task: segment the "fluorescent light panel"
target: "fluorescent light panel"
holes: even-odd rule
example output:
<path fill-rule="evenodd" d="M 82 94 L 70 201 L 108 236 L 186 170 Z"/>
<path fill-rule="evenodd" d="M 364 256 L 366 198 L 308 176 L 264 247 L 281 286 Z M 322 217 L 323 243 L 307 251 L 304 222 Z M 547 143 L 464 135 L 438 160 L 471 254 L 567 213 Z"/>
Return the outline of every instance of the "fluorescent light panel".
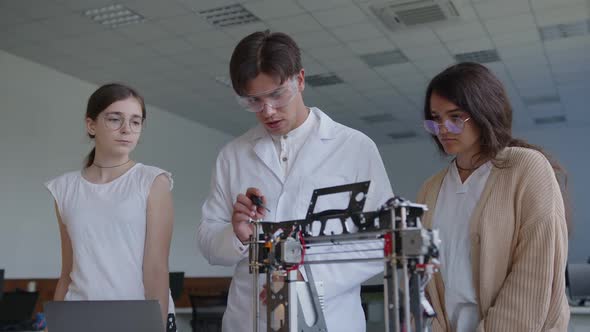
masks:
<path fill-rule="evenodd" d="M 239 25 L 242 25 L 260 21 L 260 19 L 247 9 L 240 4 L 232 4 L 234 5 L 223 6 L 201 11 L 198 13 L 211 24 L 216 27 L 222 28 Z"/>
<path fill-rule="evenodd" d="M 109 26 L 114 28 L 126 25 L 139 23 L 145 21 L 145 17 L 120 4 L 113 4 L 111 5 L 94 9 L 90 9 L 83 12 L 83 15 L 100 24 Z"/>

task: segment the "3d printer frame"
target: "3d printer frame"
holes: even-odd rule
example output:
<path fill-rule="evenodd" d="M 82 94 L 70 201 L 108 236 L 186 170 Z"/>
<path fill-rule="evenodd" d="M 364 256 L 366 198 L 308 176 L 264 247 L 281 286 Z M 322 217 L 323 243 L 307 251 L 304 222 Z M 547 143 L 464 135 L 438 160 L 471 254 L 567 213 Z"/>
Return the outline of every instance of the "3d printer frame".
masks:
<path fill-rule="evenodd" d="M 252 275 L 254 316 L 253 331 L 258 331 L 259 319 L 262 307 L 260 301 L 259 274 L 266 274 L 265 290 L 266 294 L 267 332 L 327 332 L 326 324 L 322 309 L 323 295 L 321 282 L 316 283 L 309 265 L 367 261 L 384 261 L 384 287 L 385 331 L 396 332 L 427 331 L 434 313 L 425 296 L 425 287 L 438 265 L 438 249 L 440 241 L 436 230 L 422 228 L 421 219 L 428 207 L 396 197 L 391 198 L 378 211 L 363 211 L 371 181 L 362 182 L 314 190 L 305 219 L 276 222 L 252 220 L 255 236 L 250 237 L 249 267 Z M 363 243 L 368 241 L 377 242 L 381 244 L 370 258 L 346 258 L 311 260 L 306 257 L 306 251 L 316 246 L 332 245 L 336 248 L 345 244 Z M 315 212 L 318 199 L 323 196 L 350 192 L 348 207 L 344 209 Z M 301 281 L 298 276 L 298 269 L 304 269 L 307 280 Z"/>

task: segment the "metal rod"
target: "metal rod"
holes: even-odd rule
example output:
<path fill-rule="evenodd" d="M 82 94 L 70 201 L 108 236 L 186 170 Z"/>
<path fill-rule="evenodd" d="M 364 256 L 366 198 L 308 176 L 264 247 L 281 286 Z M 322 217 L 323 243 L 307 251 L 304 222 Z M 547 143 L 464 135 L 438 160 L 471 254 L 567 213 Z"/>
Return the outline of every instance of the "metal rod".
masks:
<path fill-rule="evenodd" d="M 258 332 L 258 325 L 260 305 L 259 296 L 259 281 L 258 283 L 259 275 L 259 270 L 258 259 L 259 255 L 258 248 L 258 237 L 260 224 L 256 222 L 251 220 L 250 222 L 254 224 L 254 228 L 253 233 L 250 237 L 250 246 L 254 246 L 252 249 L 254 260 L 252 268 L 253 270 L 253 306 L 254 310 L 253 321 L 253 332 Z"/>
<path fill-rule="evenodd" d="M 331 243 L 332 241 L 351 240 L 378 240 L 380 236 L 381 236 L 387 233 L 387 230 L 379 230 L 379 231 L 356 233 L 341 234 L 335 235 L 325 235 L 311 236 L 305 237 L 305 242 L 309 244 L 312 243 L 321 243 L 326 242 Z"/>
<path fill-rule="evenodd" d="M 411 331 L 410 326 L 410 289 L 409 284 L 408 265 L 408 261 L 405 255 L 405 248 L 402 247 L 402 256 L 401 261 L 403 274 L 402 279 L 403 283 L 404 301 L 404 315 L 403 320 L 405 327 L 405 331 Z M 406 207 L 402 206 L 400 209 L 401 215 L 401 230 L 407 229 L 407 214 Z"/>
<path fill-rule="evenodd" d="M 337 263 L 358 262 L 382 261 L 385 259 L 383 258 L 369 258 L 365 259 L 349 259 L 339 260 L 335 259 L 333 260 L 329 260 L 305 261 L 304 264 L 306 265 L 311 264 L 309 265 L 316 264 L 320 264 Z"/>

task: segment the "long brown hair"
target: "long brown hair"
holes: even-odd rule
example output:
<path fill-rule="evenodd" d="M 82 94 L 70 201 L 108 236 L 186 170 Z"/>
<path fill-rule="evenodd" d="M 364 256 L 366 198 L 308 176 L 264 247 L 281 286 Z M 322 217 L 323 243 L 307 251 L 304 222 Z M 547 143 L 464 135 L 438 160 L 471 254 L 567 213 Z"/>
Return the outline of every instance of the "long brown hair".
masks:
<path fill-rule="evenodd" d="M 433 93 L 450 101 L 469 114 L 472 120 L 480 130 L 480 152 L 474 156 L 476 162 L 490 160 L 498 167 L 502 167 L 502 161 L 496 158 L 498 153 L 506 147 L 523 147 L 538 151 L 544 155 L 552 166 L 561 189 L 566 211 L 566 220 L 569 230 L 571 211 L 567 191 L 567 174 L 565 170 L 559 163 L 540 147 L 529 143 L 524 140 L 512 137 L 512 108 L 507 94 L 503 85 L 488 68 L 478 63 L 464 62 L 452 66 L 446 69 L 433 78 L 427 88 L 424 106 L 424 118 L 428 120 L 432 119 L 430 100 Z M 443 146 L 433 134 L 432 137 L 442 154 L 445 154 Z"/>
<path fill-rule="evenodd" d="M 100 87 L 89 97 L 85 117 L 96 121 L 101 113 L 113 103 L 133 97 L 140 103 L 142 110 L 142 120 L 146 120 L 146 110 L 144 100 L 142 96 L 137 91 L 130 87 L 119 83 L 110 83 Z M 96 150 L 93 148 L 85 159 L 85 168 L 89 167 L 93 164 Z M 95 136 L 88 133 L 88 135 L 92 140 Z"/>

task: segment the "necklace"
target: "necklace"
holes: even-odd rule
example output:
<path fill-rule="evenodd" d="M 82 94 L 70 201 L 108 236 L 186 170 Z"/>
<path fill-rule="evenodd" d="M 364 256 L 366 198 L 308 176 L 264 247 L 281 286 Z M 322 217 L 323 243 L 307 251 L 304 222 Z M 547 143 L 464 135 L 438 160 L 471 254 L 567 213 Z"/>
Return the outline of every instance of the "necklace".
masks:
<path fill-rule="evenodd" d="M 455 160 L 454 161 L 457 168 L 458 169 L 462 171 L 466 171 L 470 172 L 476 170 L 477 168 L 478 167 L 470 168 L 463 168 L 459 166 L 457 161 L 455 157 Z"/>
<path fill-rule="evenodd" d="M 124 163 L 118 165 L 112 166 L 101 166 L 95 163 L 93 163 L 93 165 L 99 168 L 114 168 L 122 166 L 127 164 L 132 160 L 130 159 Z"/>

